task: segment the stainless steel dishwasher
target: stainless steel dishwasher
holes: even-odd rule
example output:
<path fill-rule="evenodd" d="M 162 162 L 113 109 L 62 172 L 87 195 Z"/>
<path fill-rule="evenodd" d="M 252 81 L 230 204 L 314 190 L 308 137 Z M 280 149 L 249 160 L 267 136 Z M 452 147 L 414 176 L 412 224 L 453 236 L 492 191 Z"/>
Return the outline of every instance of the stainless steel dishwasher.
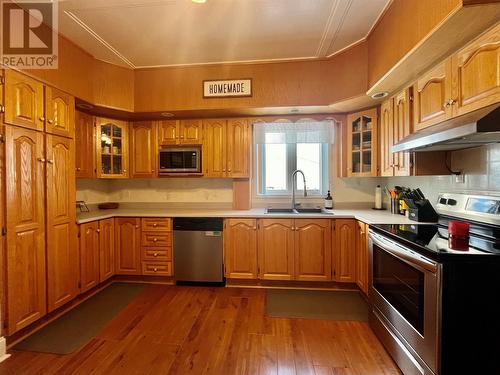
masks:
<path fill-rule="evenodd" d="M 176 282 L 205 282 L 224 283 L 223 268 L 223 239 L 222 235 L 223 227 L 223 219 L 219 218 L 174 218 L 173 223 L 173 230 L 174 236 L 173 240 L 174 254 L 174 273 Z"/>

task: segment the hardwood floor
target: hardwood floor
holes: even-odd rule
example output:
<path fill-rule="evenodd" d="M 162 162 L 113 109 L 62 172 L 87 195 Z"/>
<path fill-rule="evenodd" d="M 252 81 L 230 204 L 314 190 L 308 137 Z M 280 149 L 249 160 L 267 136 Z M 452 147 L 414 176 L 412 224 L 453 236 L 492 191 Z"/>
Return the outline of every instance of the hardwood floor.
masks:
<path fill-rule="evenodd" d="M 274 318 L 265 317 L 265 291 L 261 289 L 217 288 L 151 285 L 107 325 L 99 334 L 77 352 L 66 356 L 41 353 L 11 351 L 12 357 L 0 364 L 0 375 L 91 375 L 119 375 L 208 374 L 226 375 L 237 374 L 266 374 L 367 375 L 402 374 L 398 369 L 366 323 L 354 321 L 338 321 Z"/>

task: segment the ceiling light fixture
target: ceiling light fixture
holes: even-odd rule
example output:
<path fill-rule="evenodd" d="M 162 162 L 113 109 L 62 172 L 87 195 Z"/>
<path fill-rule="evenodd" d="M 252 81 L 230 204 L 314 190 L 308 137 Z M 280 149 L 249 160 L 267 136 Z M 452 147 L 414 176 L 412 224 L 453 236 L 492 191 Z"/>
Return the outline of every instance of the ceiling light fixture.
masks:
<path fill-rule="evenodd" d="M 86 110 L 90 110 L 94 108 L 93 105 L 86 103 L 77 103 L 76 106 L 78 108 Z"/>
<path fill-rule="evenodd" d="M 384 97 L 388 96 L 388 92 L 384 91 L 385 92 L 378 92 L 371 95 L 371 98 L 376 99 L 384 98 Z"/>
<path fill-rule="evenodd" d="M 174 117 L 174 114 L 169 112 L 163 112 L 159 114 L 162 116 L 165 117 L 169 118 L 167 117 Z"/>

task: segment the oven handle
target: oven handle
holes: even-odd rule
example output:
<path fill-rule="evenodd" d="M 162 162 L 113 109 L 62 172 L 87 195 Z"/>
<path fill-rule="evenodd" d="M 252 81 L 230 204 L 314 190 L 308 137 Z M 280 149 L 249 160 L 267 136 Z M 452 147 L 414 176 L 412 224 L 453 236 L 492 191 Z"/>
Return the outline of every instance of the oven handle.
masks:
<path fill-rule="evenodd" d="M 404 260 L 408 262 L 419 266 L 433 273 L 436 273 L 438 269 L 437 263 L 419 254 L 388 239 L 383 236 L 373 232 L 374 231 L 369 231 L 369 235 L 370 239 L 382 249 L 391 254 Z"/>

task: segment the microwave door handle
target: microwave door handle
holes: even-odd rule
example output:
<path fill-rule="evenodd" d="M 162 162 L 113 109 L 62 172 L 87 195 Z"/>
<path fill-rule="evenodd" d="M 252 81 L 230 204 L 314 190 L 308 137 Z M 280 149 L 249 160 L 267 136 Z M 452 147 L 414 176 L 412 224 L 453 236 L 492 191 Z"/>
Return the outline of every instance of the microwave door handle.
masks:
<path fill-rule="evenodd" d="M 436 263 L 420 255 L 416 254 L 409 249 L 394 243 L 394 242 L 388 240 L 381 236 L 370 231 L 369 235 L 374 244 L 378 246 L 383 250 L 411 264 L 419 266 L 424 269 L 433 273 L 436 273 L 438 268 Z"/>

